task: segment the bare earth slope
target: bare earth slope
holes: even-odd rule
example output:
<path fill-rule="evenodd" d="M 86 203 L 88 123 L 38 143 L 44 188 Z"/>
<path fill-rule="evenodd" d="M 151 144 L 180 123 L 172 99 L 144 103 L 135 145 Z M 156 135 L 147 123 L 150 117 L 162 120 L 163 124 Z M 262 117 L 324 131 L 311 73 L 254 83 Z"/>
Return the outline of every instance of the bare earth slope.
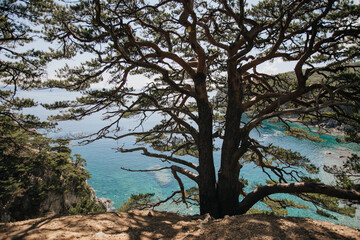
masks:
<path fill-rule="evenodd" d="M 284 218 L 261 215 L 251 215 L 227 217 L 223 219 L 215 220 L 207 216 L 195 217 L 178 215 L 173 213 L 150 211 L 133 211 L 126 213 L 111 213 L 41 218 L 18 222 L 4 224 L 0 223 L 0 239 L 47 239 L 127 239 L 131 240 L 136 239 L 234 239 L 315 239 L 323 240 L 328 239 L 360 239 L 360 231 L 349 227 L 334 224 L 310 219 L 288 217 Z"/>

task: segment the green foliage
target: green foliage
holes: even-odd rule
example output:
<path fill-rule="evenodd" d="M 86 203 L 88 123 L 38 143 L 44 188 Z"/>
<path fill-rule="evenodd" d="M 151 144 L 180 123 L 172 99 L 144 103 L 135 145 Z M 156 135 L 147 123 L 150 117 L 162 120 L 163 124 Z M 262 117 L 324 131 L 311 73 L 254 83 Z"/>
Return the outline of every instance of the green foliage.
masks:
<path fill-rule="evenodd" d="M 32 99 L 26 98 L 20 98 L 15 95 L 19 89 L 31 89 L 41 86 L 41 80 L 46 74 L 46 65 L 51 59 L 47 53 L 37 49 L 32 49 L 34 40 L 40 35 L 33 24 L 37 24 L 42 18 L 42 9 L 46 4 L 41 1 L 20 1 L 4 0 L 0 2 L 0 53 L 1 57 L 0 72 L 0 116 L 5 116 L 12 120 L 12 122 L 24 128 L 48 128 L 55 125 L 47 122 L 41 122 L 36 116 L 30 115 L 25 115 L 18 112 L 26 108 L 33 107 L 37 105 Z"/>
<path fill-rule="evenodd" d="M 283 133 L 287 134 L 286 135 L 295 137 L 299 139 L 305 139 L 316 142 L 326 142 L 326 140 L 322 139 L 318 136 L 313 135 L 308 131 L 307 131 L 304 129 L 296 127 L 292 127 Z"/>
<path fill-rule="evenodd" d="M 194 196 L 196 199 L 199 199 L 198 193 L 199 195 L 199 191 L 198 187 L 192 187 L 186 190 L 185 191 L 185 196 L 188 197 Z"/>
<path fill-rule="evenodd" d="M 41 121 L 35 116 L 30 114 L 26 115 L 19 112 L 25 108 L 30 108 L 38 105 L 32 99 L 16 97 L 18 89 L 27 90 L 44 86 L 41 81 L 46 77 L 47 62 L 57 59 L 59 52 L 50 50 L 46 52 L 41 49 L 32 49 L 35 41 L 39 42 L 42 34 L 38 25 L 47 21 L 46 9 L 53 6 L 51 1 L 19 1 L 5 0 L 0 2 L 0 52 L 1 56 L 0 79 L 0 133 L 0 216 L 10 216 L 11 220 L 19 220 L 31 217 L 38 216 L 40 206 L 49 194 L 61 195 L 68 192 L 89 197 L 89 190 L 86 181 L 90 176 L 89 172 L 84 169 L 85 161 L 78 155 L 71 156 L 71 151 L 68 145 L 68 141 L 62 140 L 55 140 L 47 138 L 38 133 L 36 129 L 46 129 L 53 128 L 55 124 Z M 65 107 L 65 104 L 58 103 L 56 107 Z"/>
<path fill-rule="evenodd" d="M 261 167 L 264 172 L 269 174 L 270 180 L 272 183 L 277 182 L 297 181 L 301 181 L 305 180 L 309 174 L 314 174 L 318 173 L 319 169 L 307 158 L 303 156 L 298 152 L 295 152 L 289 149 L 285 149 L 280 147 L 270 145 L 270 146 L 262 148 L 261 152 L 250 152 L 244 155 L 244 162 L 253 162 L 257 165 Z M 295 169 L 294 174 L 290 173 L 285 175 L 280 173 L 285 170 Z M 307 172 L 302 174 L 301 170 L 305 170 Z"/>
<path fill-rule="evenodd" d="M 345 131 L 344 141 L 347 142 L 353 142 L 360 143 L 360 138 L 359 131 L 357 130 L 347 130 L 349 131 Z M 354 117 L 358 118 L 360 117 L 359 114 L 355 114 L 357 115 Z"/>
<path fill-rule="evenodd" d="M 19 87 L 26 89 L 41 86 L 41 79 L 45 73 L 46 64 L 49 60 L 48 55 L 39 50 L 30 49 L 33 48 L 31 44 L 39 32 L 30 24 L 41 20 L 42 16 L 41 6 L 44 4 L 39 1 L 30 1 L 32 2 L 20 1 L 4 0 L 0 2 L 0 39 L 1 43 L 0 51 L 2 58 L 0 72 L 0 79 L 1 83 L 11 86 L 16 86 L 15 90 Z M 35 19 L 33 13 L 37 15 Z"/>
<path fill-rule="evenodd" d="M 256 208 L 252 208 L 246 212 L 247 215 L 254 214 L 258 214 L 267 215 L 271 216 L 275 214 L 274 213 L 270 211 L 257 209 Z"/>
<path fill-rule="evenodd" d="M 82 198 L 81 201 L 73 205 L 69 210 L 69 214 L 74 215 L 80 214 L 97 213 L 101 213 L 105 212 L 105 209 L 93 200 L 90 199 L 89 196 L 86 196 Z"/>
<path fill-rule="evenodd" d="M 59 102 L 43 105 L 50 109 L 66 109 L 63 115 L 53 116 L 54 120 L 79 119 L 99 111 L 110 123 L 99 131 L 96 139 L 136 137 L 136 144 L 145 144 L 144 148 L 133 148 L 128 151 L 143 150 L 143 154 L 151 157 L 160 156 L 143 149 L 147 147 L 161 153 L 161 158 L 177 166 L 185 165 L 179 172 L 198 182 L 203 204 L 216 202 L 221 189 L 232 189 L 237 193 L 225 192 L 227 199 L 234 204 L 247 181 L 238 182 L 240 171 L 243 164 L 254 163 L 264 172 L 270 182 L 279 183 L 311 181 L 309 175 L 318 173 L 318 168 L 298 153 L 271 145 L 265 146 L 251 137 L 250 133 L 267 120 L 293 114 L 301 118 L 321 121 L 335 119 L 356 127 L 344 139 L 358 141 L 359 85 L 358 69 L 348 64 L 359 59 L 359 7 L 349 1 L 298 1 L 264 0 L 248 8 L 243 1 L 85 1 L 17 1 L 7 0 L 0 3 L 2 9 L 0 23 L 3 32 L 2 41 L 15 36 L 0 47 L 7 57 L 3 62 L 7 64 L 0 73 L 2 82 L 6 84 L 28 88 L 39 86 L 59 87 L 72 91 L 82 91 L 86 94 L 75 102 Z M 39 156 L 46 159 L 46 153 L 52 152 L 48 165 L 66 173 L 63 178 L 74 178 L 77 173 L 64 163 L 71 157 L 63 142 L 44 152 L 39 150 Z M 34 31 L 25 21 L 15 21 L 17 17 L 41 25 L 38 34 L 52 45 L 49 54 L 33 50 L 23 52 L 11 52 L 15 47 L 31 42 Z M 67 65 L 59 69 L 57 79 L 40 84 L 45 64 L 48 60 L 69 59 L 83 53 L 87 59 L 75 66 Z M 272 76 L 265 72 L 259 72 L 261 67 L 279 58 L 295 64 L 295 72 Z M 1 110 L 1 115 L 10 117 L 15 122 L 20 121 L 13 113 L 14 109 L 35 104 L 29 100 L 14 99 L 12 93 L 3 98 L 10 104 Z M 126 87 L 130 75 L 143 74 L 152 78 L 151 82 L 139 90 Z M 133 195 L 126 204 L 125 209 L 150 203 L 152 195 Z M 120 133 L 121 120 L 131 117 L 137 120 L 137 132 Z M 221 167 L 216 178 L 213 153 L 217 141 L 222 141 Z M 103 73 L 108 73 L 108 82 L 113 85 L 113 89 L 91 90 L 91 84 L 103 81 Z M 293 128 L 286 133 L 302 139 L 322 140 L 300 129 Z M 162 120 L 149 129 L 144 127 L 146 121 L 151 120 L 151 115 L 160 116 Z M 220 212 L 228 207 L 220 206 L 213 210 L 210 203 L 204 210 L 213 213 Z M 179 158 L 185 154 L 199 160 L 196 164 Z M 270 208 L 284 214 L 277 204 L 269 202 Z M 28 172 L 29 164 L 19 165 L 19 171 Z M 14 176 L 10 181 L 14 192 L 18 187 Z M 35 119 L 23 116 L 24 123 L 34 123 Z M 83 160 L 75 155 L 75 166 L 81 165 Z M 322 200 L 314 198 L 313 202 L 325 205 Z M 281 202 L 285 206 L 292 204 Z"/>
<path fill-rule="evenodd" d="M 249 181 L 243 177 L 241 177 L 240 179 L 239 177 L 239 182 L 245 187 L 249 185 Z"/>
<path fill-rule="evenodd" d="M 329 213 L 323 210 L 319 209 L 317 209 L 316 212 L 318 214 L 321 216 L 332 219 L 337 219 L 336 217 Z"/>
<path fill-rule="evenodd" d="M 286 208 L 293 208 L 304 209 L 308 209 L 308 206 L 302 204 L 296 203 L 292 200 L 282 199 L 276 199 L 270 198 L 268 197 L 262 201 L 271 211 L 272 214 L 279 216 L 287 216 L 288 214 L 288 212 Z"/>
<path fill-rule="evenodd" d="M 330 76 L 324 81 L 309 79 L 317 84 L 320 83 L 322 84 L 327 83 L 333 88 L 340 84 L 347 84 L 348 88 L 340 91 L 341 93 L 338 97 L 338 101 L 346 101 L 346 104 L 324 109 L 313 114 L 302 115 L 300 119 L 306 123 L 315 124 L 323 127 L 329 120 L 338 123 L 339 127 L 341 125 L 345 126 L 343 139 L 337 139 L 338 142 L 351 142 L 360 143 L 360 124 L 358 120 L 360 116 L 360 112 L 359 101 L 357 99 L 359 95 L 359 90 L 360 72 L 356 69 L 359 65 L 359 62 L 348 65 L 355 68 L 341 69 L 330 74 Z M 348 100 L 346 96 L 352 96 Z"/>
<path fill-rule="evenodd" d="M 360 156 L 356 154 L 352 154 L 343 164 L 342 166 L 338 166 L 334 165 L 332 166 L 324 166 L 324 170 L 329 173 L 334 175 L 336 181 L 336 185 L 341 188 L 345 189 L 349 189 L 356 188 L 357 191 L 359 191 L 358 187 L 360 183 Z"/>
<path fill-rule="evenodd" d="M 142 210 L 147 209 L 152 206 L 153 202 L 154 204 L 154 200 L 153 198 L 155 194 L 153 193 L 147 193 L 143 194 L 142 193 L 138 194 L 132 194 L 128 200 L 122 204 L 122 206 L 117 209 L 117 212 L 124 212 L 136 209 Z"/>
<path fill-rule="evenodd" d="M 338 198 L 332 197 L 327 196 L 322 194 L 301 194 L 300 197 L 304 200 L 312 202 L 324 209 L 329 211 L 338 213 L 346 216 L 353 217 L 355 216 L 356 211 L 356 207 L 353 207 L 341 204 L 341 202 Z M 323 213 L 322 209 L 320 212 Z"/>
<path fill-rule="evenodd" d="M 187 202 L 187 204 L 194 205 L 198 205 L 200 204 L 199 189 L 198 187 L 192 187 L 190 188 L 185 190 L 185 198 Z M 180 194 L 178 194 L 179 196 L 179 200 L 175 202 L 180 202 L 180 198 L 181 198 Z"/>
<path fill-rule="evenodd" d="M 76 158 L 77 164 L 72 161 L 71 151 L 62 140 L 58 141 L 46 138 L 35 132 L 29 132 L 15 124 L 8 117 L 0 116 L 0 175 L 0 205 L 1 213 L 13 213 L 13 218 L 18 220 L 33 216 L 37 216 L 41 203 L 45 200 L 49 193 L 62 194 L 69 191 L 81 195 L 86 195 L 90 193 L 86 183 L 87 178 L 91 176 L 83 167 L 84 160 L 77 155 Z M 32 208 L 28 208 L 22 202 L 28 202 Z"/>

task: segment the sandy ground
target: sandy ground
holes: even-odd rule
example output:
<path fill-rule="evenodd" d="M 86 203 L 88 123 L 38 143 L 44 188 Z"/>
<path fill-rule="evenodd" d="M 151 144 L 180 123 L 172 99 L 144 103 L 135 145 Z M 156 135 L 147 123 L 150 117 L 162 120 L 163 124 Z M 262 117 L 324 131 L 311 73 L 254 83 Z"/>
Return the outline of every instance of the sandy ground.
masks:
<path fill-rule="evenodd" d="M 42 218 L 12 223 L 0 223 L 0 239 L 32 239 L 36 240 L 45 239 L 118 239 L 134 240 L 139 239 L 143 240 L 148 239 L 204 239 L 208 240 L 237 239 L 297 239 L 301 240 L 310 239 L 328 240 L 329 239 L 360 239 L 360 231 L 349 227 L 334 224 L 310 219 L 289 217 L 285 218 L 261 215 L 250 215 L 227 217 L 216 220 L 206 216 L 197 217 L 183 216 L 171 213 L 151 211 L 136 211 L 125 213 L 111 213 Z"/>

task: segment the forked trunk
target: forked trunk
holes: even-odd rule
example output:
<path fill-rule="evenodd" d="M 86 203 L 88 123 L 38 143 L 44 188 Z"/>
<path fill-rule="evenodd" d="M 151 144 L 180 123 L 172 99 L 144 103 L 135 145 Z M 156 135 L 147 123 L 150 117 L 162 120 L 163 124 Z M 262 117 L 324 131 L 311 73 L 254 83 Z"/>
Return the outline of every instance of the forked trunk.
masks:
<path fill-rule="evenodd" d="M 237 74 L 235 65 L 229 64 L 228 67 L 228 90 L 227 107 L 225 127 L 225 134 L 222 147 L 221 160 L 221 166 L 218 175 L 218 195 L 219 201 L 220 217 L 227 215 L 232 215 L 236 214 L 238 203 L 239 194 L 242 187 L 241 183 L 239 181 L 239 174 L 241 167 L 239 163 L 239 145 L 242 139 L 242 135 L 240 132 L 240 125 L 242 113 L 241 105 L 242 97 L 241 77 Z"/>

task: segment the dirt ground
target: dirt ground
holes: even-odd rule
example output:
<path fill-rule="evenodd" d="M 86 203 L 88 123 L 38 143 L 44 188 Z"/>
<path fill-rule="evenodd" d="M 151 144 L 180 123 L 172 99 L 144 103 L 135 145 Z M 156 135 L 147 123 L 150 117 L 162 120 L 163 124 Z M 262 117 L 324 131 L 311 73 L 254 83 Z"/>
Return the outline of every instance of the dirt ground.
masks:
<path fill-rule="evenodd" d="M 309 219 L 289 217 L 284 218 L 272 216 L 258 215 L 250 215 L 227 217 L 215 220 L 208 216 L 183 216 L 172 213 L 151 211 L 136 211 L 125 213 L 111 213 L 54 217 L 41 218 L 18 222 L 10 223 L 0 223 L 0 239 L 31 239 L 36 240 L 47 239 L 109 239 L 132 240 L 139 239 L 143 240 L 150 239 L 204 239 L 209 240 L 242 239 L 264 239 L 268 240 L 289 239 L 303 240 L 308 239 L 317 239 L 321 240 L 336 239 L 360 239 L 360 231 L 356 229 L 331 223 Z"/>

